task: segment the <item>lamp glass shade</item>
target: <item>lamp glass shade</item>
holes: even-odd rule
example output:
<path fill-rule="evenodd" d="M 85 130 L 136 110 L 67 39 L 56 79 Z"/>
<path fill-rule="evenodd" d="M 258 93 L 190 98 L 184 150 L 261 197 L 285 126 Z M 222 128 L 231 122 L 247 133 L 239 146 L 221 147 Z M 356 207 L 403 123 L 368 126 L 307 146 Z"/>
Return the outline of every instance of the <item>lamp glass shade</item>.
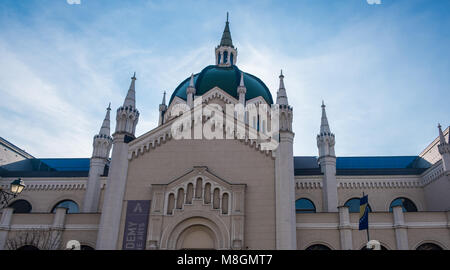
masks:
<path fill-rule="evenodd" d="M 24 184 L 23 180 L 19 179 L 15 179 L 11 184 L 10 189 L 13 194 L 20 194 L 23 190 L 25 188 L 25 184 Z"/>

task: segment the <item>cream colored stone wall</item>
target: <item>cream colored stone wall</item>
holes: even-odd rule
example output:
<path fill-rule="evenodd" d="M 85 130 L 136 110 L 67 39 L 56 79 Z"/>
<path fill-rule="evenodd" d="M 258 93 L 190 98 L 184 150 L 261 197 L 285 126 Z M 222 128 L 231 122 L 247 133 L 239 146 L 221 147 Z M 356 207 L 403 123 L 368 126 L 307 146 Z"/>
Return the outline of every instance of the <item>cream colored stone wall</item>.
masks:
<path fill-rule="evenodd" d="M 25 214 L 13 214 L 10 223 L 4 227 L 0 228 L 1 232 L 7 232 L 5 239 L 11 239 L 17 236 L 17 233 L 42 229 L 44 230 L 61 231 L 61 248 L 64 249 L 68 240 L 78 240 L 82 245 L 86 245 L 95 248 L 99 220 L 101 215 L 97 213 L 88 213 L 84 214 L 80 213 L 74 214 L 65 214 L 62 224 L 56 224 L 57 222 L 55 218 L 56 214 L 52 213 L 29 213 Z M 7 247 L 0 247 L 0 249 Z"/>
<path fill-rule="evenodd" d="M 424 195 L 426 199 L 427 205 L 427 210 L 434 211 L 446 211 L 450 210 L 450 176 L 445 175 L 441 175 L 441 177 L 427 184 L 424 188 Z"/>
<path fill-rule="evenodd" d="M 449 249 L 450 239 L 450 231 L 448 225 L 450 221 L 449 216 L 449 212 L 413 212 L 409 213 L 404 213 L 405 225 L 407 236 L 408 249 L 412 250 L 417 248 L 420 244 L 427 243 L 433 243 L 445 249 Z M 297 245 L 298 249 L 305 249 L 314 244 L 322 244 L 333 249 L 341 249 L 340 238 L 339 213 L 299 213 L 297 216 Z M 370 239 L 376 239 L 389 250 L 397 250 L 396 229 L 393 213 L 387 212 L 378 212 L 369 214 Z M 367 232 L 358 230 L 359 213 L 350 213 L 350 226 L 353 249 L 358 250 L 362 248 L 367 242 Z"/>
<path fill-rule="evenodd" d="M 22 177 L 22 179 L 27 186 L 19 196 L 9 202 L 11 203 L 17 200 L 23 199 L 28 201 L 32 206 L 32 213 L 49 213 L 57 203 L 63 200 L 74 200 L 78 205 L 81 212 L 87 180 L 87 177 L 71 178 L 30 178 Z M 5 188 L 16 178 L 3 178 L 0 180 L 0 184 Z M 100 194 L 99 212 L 101 211 L 101 207 L 103 204 L 104 186 Z M 107 177 L 103 177 L 102 176 L 101 181 L 103 187 Z"/>
<path fill-rule="evenodd" d="M 419 211 L 427 211 L 427 207 L 424 190 L 420 183 L 420 178 L 417 176 L 337 176 L 338 184 L 338 205 L 341 206 L 350 199 L 355 198 L 360 198 L 363 193 L 368 194 L 369 204 L 373 211 L 389 211 L 389 207 L 392 201 L 399 197 L 405 197 L 413 201 Z M 321 176 L 296 176 L 296 199 L 303 198 L 308 198 L 315 204 L 317 212 L 322 212 L 322 190 L 320 186 L 322 181 Z M 342 182 L 349 183 L 353 182 L 354 186 L 343 187 Z M 378 187 L 372 183 L 379 183 Z M 365 185 L 368 187 L 361 187 Z"/>
<path fill-rule="evenodd" d="M 253 249 L 275 249 L 275 224 L 274 161 L 272 157 L 258 151 L 241 142 L 234 140 L 177 140 L 173 139 L 131 160 L 129 164 L 125 200 L 146 200 L 151 199 L 150 184 L 166 184 L 188 172 L 195 166 L 207 166 L 209 171 L 224 180 L 234 184 L 246 184 L 245 219 L 245 226 L 244 230 L 245 240 L 244 246 Z M 123 236 L 123 226 L 125 215 L 123 211 L 119 240 L 120 248 Z"/>

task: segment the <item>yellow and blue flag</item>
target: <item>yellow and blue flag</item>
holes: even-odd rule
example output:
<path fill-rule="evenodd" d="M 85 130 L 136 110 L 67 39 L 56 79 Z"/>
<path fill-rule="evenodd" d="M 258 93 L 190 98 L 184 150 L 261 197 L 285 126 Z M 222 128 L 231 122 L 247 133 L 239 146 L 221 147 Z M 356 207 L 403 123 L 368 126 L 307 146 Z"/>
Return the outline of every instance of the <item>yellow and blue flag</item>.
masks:
<path fill-rule="evenodd" d="M 366 195 L 361 198 L 360 199 L 360 213 L 359 226 L 359 230 L 364 230 L 368 229 L 368 214 L 369 210 L 368 205 L 368 195 Z"/>

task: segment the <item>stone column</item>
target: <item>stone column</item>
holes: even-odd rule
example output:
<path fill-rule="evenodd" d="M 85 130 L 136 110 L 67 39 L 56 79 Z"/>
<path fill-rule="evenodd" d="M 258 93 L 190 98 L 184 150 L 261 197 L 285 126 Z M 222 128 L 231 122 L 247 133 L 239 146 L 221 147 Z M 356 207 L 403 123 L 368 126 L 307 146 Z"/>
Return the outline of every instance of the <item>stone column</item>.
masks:
<path fill-rule="evenodd" d="M 409 249 L 408 245 L 408 241 L 407 228 L 404 221 L 404 218 L 402 206 L 394 206 L 393 208 L 394 222 L 394 227 L 396 239 L 397 249 L 400 250 L 407 250 Z"/>
<path fill-rule="evenodd" d="M 64 228 L 65 224 L 65 220 L 67 209 L 62 207 L 59 207 L 55 209 L 55 210 L 52 227 L 51 239 L 51 243 L 57 244 L 55 243 L 62 241 L 62 235 Z M 74 239 L 72 240 L 76 240 L 78 239 Z M 63 248 L 65 248 L 64 245 Z M 64 244 L 63 242 L 62 245 Z"/>
<path fill-rule="evenodd" d="M 351 250 L 353 249 L 352 236 L 352 232 L 349 215 L 349 208 L 346 206 L 340 206 L 339 208 L 338 206 L 339 214 L 339 225 L 340 239 L 341 249 L 344 250 Z"/>
<path fill-rule="evenodd" d="M 295 201 L 294 161 L 293 160 L 293 145 L 294 133 L 287 131 L 280 131 L 280 141 L 276 151 L 275 168 L 275 184 L 276 206 L 276 249 L 283 249 L 293 250 L 297 249 L 296 228 Z"/>
<path fill-rule="evenodd" d="M 96 249 L 101 250 L 113 250 L 117 249 L 117 245 L 119 234 L 120 223 L 122 214 L 123 202 L 125 192 L 126 180 L 128 168 L 128 144 L 124 142 L 125 136 L 124 134 L 116 134 L 114 137 L 114 145 L 112 155 L 111 164 L 107 181 L 104 200 L 103 204 Z"/>
<path fill-rule="evenodd" d="M 100 158 L 96 158 L 92 157 L 90 161 L 90 166 L 89 175 L 86 187 L 86 191 L 84 200 L 83 205 L 83 212 L 98 212 L 100 195 L 101 187 L 100 177 L 104 172 L 105 165 L 106 163 L 106 159 Z"/>
<path fill-rule="evenodd" d="M 6 247 L 6 243 L 11 223 L 13 213 L 14 209 L 12 208 L 4 208 L 2 212 L 1 218 L 0 221 L 0 250 L 4 250 Z"/>

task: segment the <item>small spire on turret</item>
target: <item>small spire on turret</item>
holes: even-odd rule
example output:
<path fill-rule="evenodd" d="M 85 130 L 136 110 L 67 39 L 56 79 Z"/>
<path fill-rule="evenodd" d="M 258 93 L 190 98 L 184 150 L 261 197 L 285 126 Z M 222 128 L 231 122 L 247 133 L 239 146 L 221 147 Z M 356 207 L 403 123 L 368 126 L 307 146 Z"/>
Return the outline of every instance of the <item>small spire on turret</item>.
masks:
<path fill-rule="evenodd" d="M 99 132 L 99 135 L 103 135 L 110 136 L 110 112 L 111 108 L 110 107 L 111 103 L 109 103 L 109 105 L 107 109 L 106 115 L 104 119 L 103 123 Z"/>
<path fill-rule="evenodd" d="M 194 81 L 194 76 L 192 73 L 191 76 L 190 80 L 189 85 L 186 90 L 187 100 L 187 104 L 191 109 L 193 106 L 194 95 L 196 92 Z"/>
<path fill-rule="evenodd" d="M 279 77 L 280 81 L 279 85 L 279 89 L 277 93 L 277 100 L 276 104 L 283 105 L 288 105 L 288 101 L 285 87 L 284 82 L 284 76 L 281 69 L 281 71 Z"/>
<path fill-rule="evenodd" d="M 189 86 L 190 87 L 194 87 L 194 76 L 192 72 L 191 74 Z"/>
<path fill-rule="evenodd" d="M 246 87 L 244 83 L 244 74 L 245 73 L 241 72 L 241 76 L 239 85 L 237 89 L 237 90 L 239 97 L 239 102 L 243 105 L 245 106 L 245 96 L 247 91 Z"/>
<path fill-rule="evenodd" d="M 440 123 L 438 123 L 439 136 L 440 140 L 440 144 L 447 144 L 446 139 L 445 141 L 445 137 L 442 131 L 442 129 Z M 449 144 L 450 142 L 450 137 L 449 139 Z"/>
<path fill-rule="evenodd" d="M 328 123 L 328 119 L 327 119 L 325 107 L 326 107 L 323 100 L 322 101 L 322 106 L 321 104 L 322 110 L 321 124 L 320 129 L 320 134 L 327 134 L 331 133 L 330 128 Z"/>
<path fill-rule="evenodd" d="M 166 105 L 166 91 L 164 91 L 163 95 L 162 104 L 161 102 L 162 105 Z"/>
<path fill-rule="evenodd" d="M 124 102 L 123 107 L 125 107 L 130 106 L 135 107 L 135 81 L 137 80 L 136 77 L 136 73 L 135 71 L 132 78 L 131 76 L 131 83 L 126 97 Z"/>

